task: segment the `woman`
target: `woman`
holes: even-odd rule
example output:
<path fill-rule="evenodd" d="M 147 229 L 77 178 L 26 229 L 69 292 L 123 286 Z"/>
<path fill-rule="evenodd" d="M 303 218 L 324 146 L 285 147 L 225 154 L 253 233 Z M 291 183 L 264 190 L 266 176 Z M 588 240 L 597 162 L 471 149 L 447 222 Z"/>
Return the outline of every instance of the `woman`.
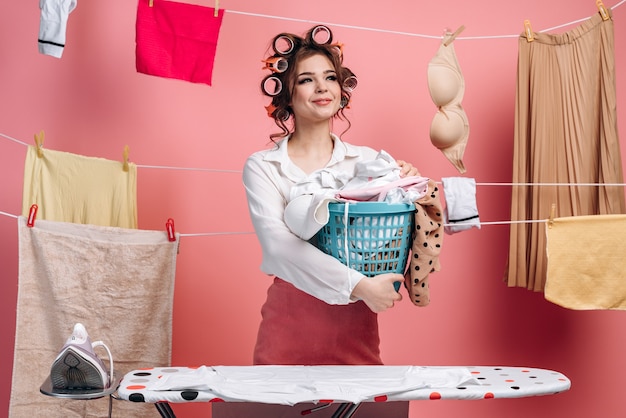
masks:
<path fill-rule="evenodd" d="M 284 222 L 284 212 L 289 199 L 291 188 L 321 169 L 329 169 L 354 175 L 355 163 L 375 159 L 379 152 L 367 147 L 347 144 L 331 131 L 334 117 L 344 118 L 343 111 L 350 99 L 356 80 L 352 72 L 342 64 L 342 45 L 332 43 L 332 32 L 324 26 L 315 26 L 302 37 L 286 33 L 275 36 L 273 43 L 274 55 L 265 61 L 272 73 L 262 81 L 262 91 L 273 99 L 267 111 L 283 132 L 271 136 L 276 145 L 272 149 L 256 152 L 246 160 L 243 176 L 251 218 L 263 252 L 262 271 L 275 277 L 262 310 L 262 318 L 254 354 L 254 364 L 349 365 L 383 364 L 380 357 L 377 314 L 394 306 L 403 297 L 394 289 L 394 282 L 403 281 L 402 275 L 388 273 L 368 278 L 321 251 L 292 232 Z M 410 164 L 398 160 L 402 175 L 417 175 L 417 170 Z"/>

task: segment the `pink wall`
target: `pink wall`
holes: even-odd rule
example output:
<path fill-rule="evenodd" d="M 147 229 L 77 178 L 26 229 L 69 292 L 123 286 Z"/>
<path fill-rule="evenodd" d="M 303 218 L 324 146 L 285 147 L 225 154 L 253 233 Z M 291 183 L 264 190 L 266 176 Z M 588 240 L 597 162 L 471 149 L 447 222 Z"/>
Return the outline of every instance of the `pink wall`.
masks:
<path fill-rule="evenodd" d="M 129 144 L 131 160 L 141 165 L 240 170 L 247 155 L 265 145 L 268 134 L 276 130 L 262 109 L 267 101 L 258 91 L 262 61 L 271 36 L 281 31 L 305 32 L 312 24 L 251 15 L 281 16 L 328 23 L 345 46 L 346 62 L 358 75 L 360 83 L 349 114 L 354 126 L 344 139 L 386 150 L 417 165 L 423 174 L 435 179 L 459 175 L 428 139 L 428 128 L 435 111 L 426 87 L 426 69 L 445 28 L 467 27 L 460 37 L 495 37 L 457 40 L 454 45 L 467 83 L 464 104 L 472 128 L 465 156 L 466 175 L 480 182 L 510 182 L 517 46 L 515 35 L 523 30 L 523 20 L 529 18 L 535 30 L 542 30 L 590 16 L 597 11 L 593 0 L 575 0 L 506 2 L 451 0 L 444 2 L 389 1 L 362 8 L 363 2 L 324 0 L 314 2 L 238 0 L 223 0 L 220 5 L 227 10 L 220 36 L 212 87 L 138 74 L 134 67 L 135 1 L 111 0 L 105 2 L 81 1 L 70 17 L 66 50 L 61 60 L 37 53 L 39 10 L 35 1 L 0 2 L 0 132 L 30 144 L 34 133 L 44 128 L 47 148 L 119 161 L 124 145 Z M 388 364 L 449 365 L 501 365 L 541 367 L 561 371 L 572 379 L 572 390 L 561 395 L 523 399 L 467 402 L 451 401 L 412 403 L 410 416 L 561 417 L 619 417 L 623 412 L 623 385 L 620 372 L 626 368 L 626 319 L 621 312 L 567 310 L 545 301 L 542 294 L 505 286 L 502 279 L 508 245 L 508 226 L 488 225 L 445 238 L 441 272 L 431 277 L 431 306 L 419 309 L 406 300 L 380 316 L 383 357 Z M 249 365 L 268 279 L 259 270 L 259 247 L 253 234 L 232 235 L 183 237 L 178 262 L 175 299 L 173 363 L 181 365 L 218 364 Z M 170 216 L 181 234 L 252 231 L 239 173 L 139 168 L 138 195 L 140 228 L 161 230 Z M 7 410 L 9 400 L 17 282 L 17 238 L 15 218 L 0 215 L 0 241 L 2 337 L 0 341 L 0 410 Z M 19 215 L 25 146 L 0 137 L 0 165 L 3 178 L 0 195 L 0 211 Z M 615 9 L 619 129 L 626 133 L 626 28 L 626 5 Z M 509 219 L 510 188 L 481 186 L 476 193 L 482 221 L 500 221 Z M 210 409 L 208 405 L 174 406 L 179 417 L 191 417 Z M 212 1 L 195 2 L 212 7 Z M 620 3 L 607 0 L 609 8 Z"/>

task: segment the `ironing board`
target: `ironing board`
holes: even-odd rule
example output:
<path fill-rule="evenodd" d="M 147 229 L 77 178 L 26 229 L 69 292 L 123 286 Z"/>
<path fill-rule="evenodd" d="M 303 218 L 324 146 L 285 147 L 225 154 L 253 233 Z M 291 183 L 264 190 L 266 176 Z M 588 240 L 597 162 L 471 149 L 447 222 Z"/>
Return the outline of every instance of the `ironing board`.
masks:
<path fill-rule="evenodd" d="M 245 373 L 246 382 L 242 381 L 237 394 L 228 388 L 222 390 L 217 383 L 214 388 L 192 389 L 182 389 L 153 390 L 149 388 L 159 387 L 160 379 L 176 381 L 176 376 L 190 376 L 199 368 L 177 367 L 152 368 L 131 371 L 123 377 L 117 391 L 117 398 L 128 401 L 154 403 L 162 417 L 175 418 L 170 403 L 200 402 L 258 402 L 294 405 L 297 401 L 317 404 L 340 403 L 333 418 L 348 418 L 355 414 L 361 402 L 382 402 L 449 399 L 470 400 L 501 398 L 515 398 L 556 394 L 568 390 L 571 385 L 569 378 L 559 372 L 537 368 L 502 366 L 473 366 L 447 367 L 439 366 L 419 367 L 419 371 L 435 377 L 433 381 L 426 380 L 412 388 L 395 385 L 397 380 L 359 378 L 369 371 L 394 373 L 403 371 L 402 367 L 414 368 L 419 366 L 281 366 L 271 375 L 280 380 L 284 393 L 277 398 L 274 394 L 264 400 L 260 400 L 261 393 L 245 395 L 245 385 L 256 380 L 259 387 L 271 386 L 272 377 L 268 377 L 266 366 L 218 366 L 227 375 L 231 368 L 237 377 Z M 312 389 L 310 396 L 306 393 L 311 385 L 311 377 L 300 373 L 300 369 L 295 370 L 303 377 L 290 382 L 288 377 L 282 376 L 280 367 L 291 376 L 294 368 L 303 367 L 315 373 L 317 383 L 325 384 L 323 398 L 317 397 Z M 464 371 L 471 376 L 470 380 L 465 379 L 461 384 L 450 386 L 453 380 L 447 379 L 445 386 L 438 385 L 437 373 Z M 346 392 L 361 390 L 363 385 L 371 385 L 373 380 L 379 381 L 381 386 L 376 390 L 362 396 L 356 401 L 346 398 Z M 354 371 L 356 378 L 337 383 L 337 370 L 344 375 L 347 367 Z M 190 379 L 178 381 L 200 388 L 206 384 L 197 385 Z M 236 379 L 228 379 L 231 389 L 238 386 Z M 333 396 L 332 388 L 336 383 L 337 388 Z M 398 383 L 405 375 L 398 375 Z"/>

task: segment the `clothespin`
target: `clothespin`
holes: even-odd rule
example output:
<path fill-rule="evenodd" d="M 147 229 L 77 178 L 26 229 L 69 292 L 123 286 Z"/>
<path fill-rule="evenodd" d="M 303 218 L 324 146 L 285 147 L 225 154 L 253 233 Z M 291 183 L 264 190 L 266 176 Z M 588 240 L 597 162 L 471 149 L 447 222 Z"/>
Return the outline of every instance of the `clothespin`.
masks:
<path fill-rule="evenodd" d="M 596 5 L 598 8 L 598 9 L 603 21 L 607 21 L 610 18 L 608 10 L 607 10 L 602 1 L 603 0 L 596 0 Z"/>
<path fill-rule="evenodd" d="M 149 0 L 149 7 L 153 7 L 154 1 L 153 0 Z"/>
<path fill-rule="evenodd" d="M 30 209 L 29 214 L 27 221 L 27 226 L 29 227 L 33 227 L 35 222 L 37 212 L 38 208 L 38 205 L 34 204 L 33 204 Z"/>
<path fill-rule="evenodd" d="M 172 218 L 169 218 L 166 223 L 166 229 L 168 236 L 168 240 L 171 242 L 175 242 L 176 240 L 174 225 L 174 222 Z"/>
<path fill-rule="evenodd" d="M 451 34 L 449 38 L 442 44 L 447 47 L 450 43 L 452 43 L 455 39 L 465 28 L 464 24 L 463 26 L 462 24 L 455 32 Z"/>
<path fill-rule="evenodd" d="M 524 25 L 526 37 L 528 42 L 530 42 L 534 41 L 534 37 L 531 25 L 529 20 L 524 20 Z"/>
<path fill-rule="evenodd" d="M 219 15 L 219 0 L 215 0 L 214 13 L 214 17 L 218 17 Z"/>
<path fill-rule="evenodd" d="M 550 215 L 548 222 L 548 227 L 551 228 L 554 222 L 555 215 L 556 209 L 556 204 L 553 203 L 551 206 Z"/>
<path fill-rule="evenodd" d="M 269 117 L 273 118 L 273 114 L 276 109 L 276 107 L 271 103 L 267 106 L 265 106 L 265 108 L 267 112 L 268 117 Z"/>
<path fill-rule="evenodd" d="M 127 145 L 125 145 L 123 152 L 123 170 L 124 172 L 128 172 L 129 170 L 129 146 Z"/>
<path fill-rule="evenodd" d="M 37 132 L 34 136 L 37 152 L 38 157 L 41 158 L 43 157 L 43 150 L 44 136 L 44 132 L 42 129 L 37 135 Z"/>
<path fill-rule="evenodd" d="M 331 46 L 336 49 L 340 57 L 343 57 L 343 50 L 344 44 L 340 42 L 334 42 Z"/>

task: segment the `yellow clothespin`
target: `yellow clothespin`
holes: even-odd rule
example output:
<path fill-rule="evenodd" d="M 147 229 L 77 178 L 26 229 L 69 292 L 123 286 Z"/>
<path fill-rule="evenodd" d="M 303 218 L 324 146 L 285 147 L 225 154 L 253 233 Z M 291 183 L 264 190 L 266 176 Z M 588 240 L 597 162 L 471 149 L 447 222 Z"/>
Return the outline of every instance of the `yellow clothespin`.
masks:
<path fill-rule="evenodd" d="M 531 25 L 530 26 L 530 22 L 527 18 L 524 22 L 525 33 L 527 38 L 527 41 L 530 42 L 534 41 L 534 37 Z"/>
<path fill-rule="evenodd" d="M 36 147 L 38 157 L 41 158 L 43 157 L 43 150 L 44 136 L 44 132 L 42 129 L 37 135 L 37 132 L 34 136 Z"/>
<path fill-rule="evenodd" d="M 214 13 L 214 17 L 218 17 L 219 13 L 219 0 L 215 0 Z"/>
<path fill-rule="evenodd" d="M 129 146 L 127 145 L 125 145 L 123 153 L 123 171 L 128 172 L 129 170 Z"/>
<path fill-rule="evenodd" d="M 556 209 L 556 204 L 553 203 L 551 206 L 550 215 L 548 222 L 548 227 L 551 228 L 554 222 L 555 215 Z"/>
<path fill-rule="evenodd" d="M 452 43 L 455 39 L 465 28 L 464 24 L 463 26 L 462 24 L 455 32 L 451 34 L 449 38 L 442 44 L 447 47 L 448 45 Z"/>
<path fill-rule="evenodd" d="M 607 10 L 602 1 L 603 0 L 596 0 L 596 5 L 603 20 L 603 21 L 607 21 L 610 18 L 608 10 Z"/>

